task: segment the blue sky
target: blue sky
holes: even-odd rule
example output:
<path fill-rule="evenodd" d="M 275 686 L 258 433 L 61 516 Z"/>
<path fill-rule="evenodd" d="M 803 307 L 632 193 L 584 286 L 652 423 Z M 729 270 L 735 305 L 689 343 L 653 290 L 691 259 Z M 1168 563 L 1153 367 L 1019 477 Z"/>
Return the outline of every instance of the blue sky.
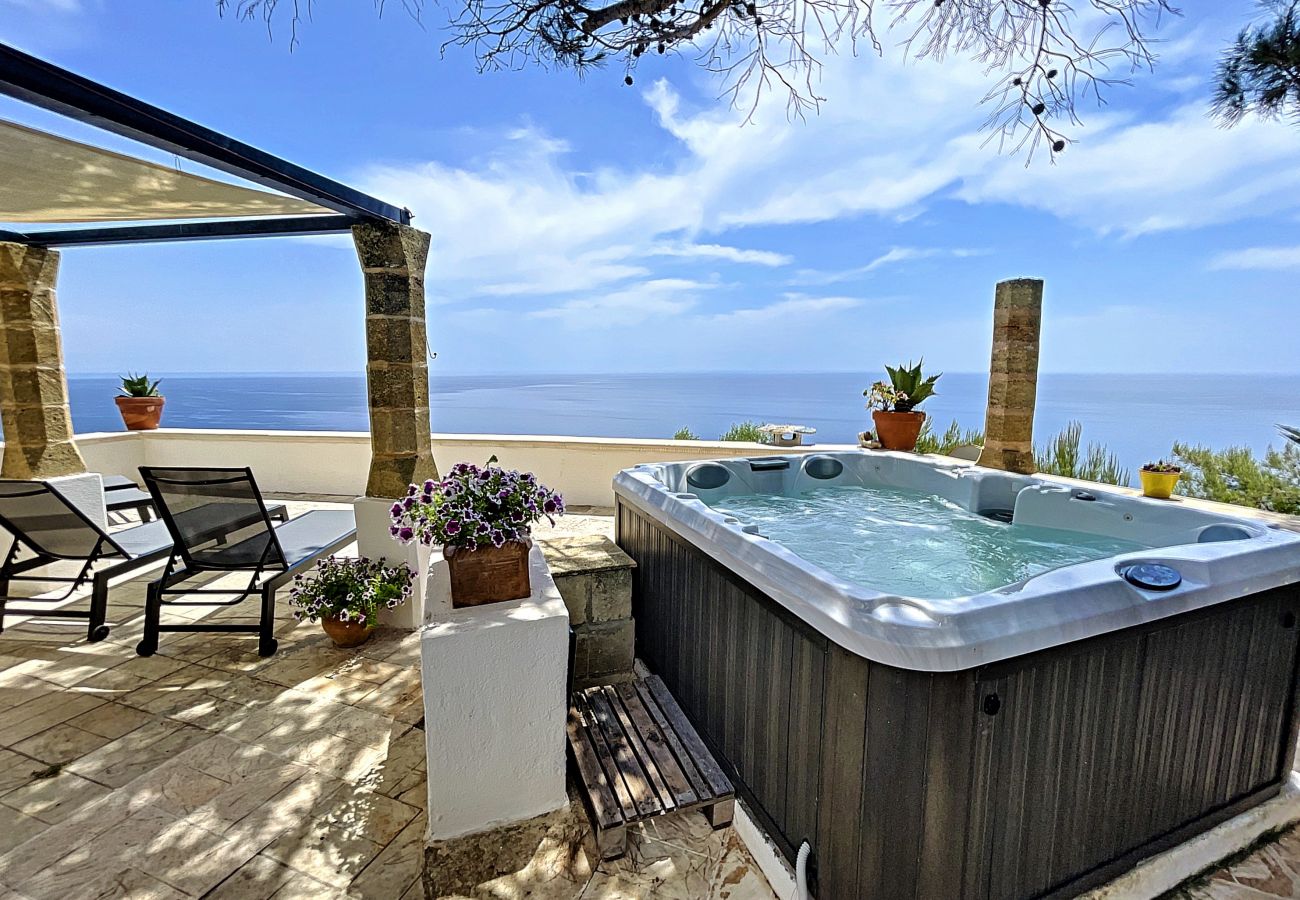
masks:
<path fill-rule="evenodd" d="M 210 0 L 122 5 L 104 0 L 0 0 L 0 39 L 412 209 L 434 239 L 428 269 L 430 339 L 437 373 L 866 370 L 922 354 L 937 370 L 972 371 L 987 367 L 993 283 L 1004 277 L 1046 278 L 1043 370 L 1059 372 L 1300 372 L 1300 127 L 1253 122 L 1225 132 L 1205 117 L 1210 74 L 1217 51 L 1253 13 L 1253 3 L 1194 0 L 1164 28 L 1158 72 L 1110 90 L 1055 166 L 982 148 L 986 75 L 972 62 L 906 63 L 896 49 L 826 55 L 819 115 L 791 122 L 779 95 L 760 100 L 751 121 L 717 97 L 721 85 L 683 57 L 652 58 L 629 89 L 617 68 L 586 76 L 535 69 L 479 75 L 468 51 L 442 48 L 435 7 L 421 30 L 393 5 L 381 20 L 367 2 L 322 4 L 292 53 L 285 34 L 218 17 Z M 361 371 L 364 360 L 360 274 L 347 238 L 282 238 L 179 245 L 68 249 L 59 284 L 69 371 Z M 91 132 L 5 100 L 0 115 L 83 139 Z"/>

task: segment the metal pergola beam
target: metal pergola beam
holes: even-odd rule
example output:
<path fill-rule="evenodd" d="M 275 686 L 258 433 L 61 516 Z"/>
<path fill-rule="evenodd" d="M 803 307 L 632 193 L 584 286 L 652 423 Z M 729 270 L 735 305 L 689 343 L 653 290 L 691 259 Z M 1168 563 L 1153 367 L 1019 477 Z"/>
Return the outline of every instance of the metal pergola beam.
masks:
<path fill-rule="evenodd" d="M 264 219 L 112 226 L 47 230 L 17 234 L 0 232 L 0 240 L 9 240 L 44 247 L 88 246 L 120 244 L 210 240 L 249 237 L 326 234 L 349 231 L 353 225 L 365 220 L 353 216 L 337 215 L 323 215 Z"/>
<path fill-rule="evenodd" d="M 402 224 L 410 224 L 410 210 L 399 208 L 237 140 L 0 43 L 0 93 L 139 142 L 355 218 L 383 219 Z"/>

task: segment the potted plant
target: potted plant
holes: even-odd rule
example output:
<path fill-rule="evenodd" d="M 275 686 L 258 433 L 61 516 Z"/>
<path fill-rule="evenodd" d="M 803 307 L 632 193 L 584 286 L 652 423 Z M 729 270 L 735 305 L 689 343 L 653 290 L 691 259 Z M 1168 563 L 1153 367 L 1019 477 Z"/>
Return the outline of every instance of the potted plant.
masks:
<path fill-rule="evenodd" d="M 1143 496 L 1158 499 L 1169 499 L 1181 476 L 1181 467 L 1161 460 L 1159 462 L 1144 464 L 1139 472 Z"/>
<path fill-rule="evenodd" d="M 876 431 L 876 438 L 884 449 L 910 451 L 915 448 L 926 415 L 914 408 L 935 394 L 934 386 L 941 375 L 924 377 L 922 373 L 923 360 L 914 366 L 909 362 L 906 366 L 886 367 L 890 382 L 878 381 L 862 393 L 868 398 L 867 408 L 871 409 Z"/>
<path fill-rule="evenodd" d="M 158 391 L 159 380 L 150 381 L 147 374 L 139 376 L 130 374 L 121 378 L 121 395 L 114 398 L 127 430 L 152 430 L 158 428 L 164 405 L 166 400 Z"/>
<path fill-rule="evenodd" d="M 391 507 L 393 537 L 405 544 L 417 540 L 426 545 L 441 545 L 449 566 L 453 607 L 462 607 L 523 598 L 530 595 L 528 555 L 531 544 L 531 526 L 544 518 L 551 522 L 565 511 L 562 496 L 539 483 L 534 474 L 502 469 L 493 456 L 484 467 L 459 462 L 442 481 L 427 480 L 422 486 L 411 485 L 406 496 Z"/>
<path fill-rule="evenodd" d="M 329 557 L 318 563 L 312 574 L 296 574 L 291 587 L 289 601 L 295 608 L 294 617 L 300 621 L 320 621 L 323 629 L 339 648 L 351 648 L 364 643 L 378 624 L 377 614 L 380 609 L 394 609 L 403 604 L 411 594 L 413 574 L 406 565 L 386 566 L 381 562 L 362 558 Z"/>

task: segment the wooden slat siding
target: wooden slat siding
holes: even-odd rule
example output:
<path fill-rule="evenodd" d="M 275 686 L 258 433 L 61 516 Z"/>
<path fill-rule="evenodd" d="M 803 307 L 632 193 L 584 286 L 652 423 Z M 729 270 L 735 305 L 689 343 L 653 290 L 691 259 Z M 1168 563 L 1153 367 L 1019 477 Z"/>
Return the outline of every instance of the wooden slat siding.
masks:
<path fill-rule="evenodd" d="M 823 740 L 826 648 L 798 634 L 792 636 L 792 661 L 789 676 L 790 713 L 787 720 L 787 777 L 785 789 L 785 835 L 792 846 L 799 847 L 804 840 L 816 846 L 817 816 L 821 799 L 821 785 L 820 778 Z"/>
<path fill-rule="evenodd" d="M 831 898 L 850 897 L 869 888 L 858 877 L 858 852 L 862 833 L 859 827 L 845 827 L 845 823 L 858 822 L 864 790 L 866 716 L 844 714 L 848 710 L 865 710 L 868 696 L 868 662 L 832 644 L 827 657 L 826 722 L 822 752 L 822 804 L 818 812 L 817 840 L 813 844 L 813 852 L 817 857 L 820 896 Z"/>
<path fill-rule="evenodd" d="M 681 592 L 713 598 L 696 621 L 667 615 L 638 625 L 638 650 L 654 670 L 667 673 L 672 666 L 654 663 L 647 652 L 671 629 L 680 639 L 674 653 L 698 655 L 705 685 L 686 710 L 788 860 L 810 831 L 799 823 L 813 821 L 813 874 L 819 897 L 889 898 L 1069 896 L 1083 891 L 1140 859 L 1277 793 L 1300 728 L 1296 643 L 1300 628 L 1282 629 L 1281 612 L 1300 607 L 1300 589 L 1294 586 L 968 671 L 943 675 L 893 670 L 910 699 L 928 691 L 928 714 L 920 723 L 898 709 L 886 716 L 901 743 L 925 762 L 918 768 L 897 762 L 889 778 L 900 783 L 915 774 L 922 798 L 912 817 L 897 798 L 918 787 L 893 784 L 875 793 L 881 804 L 894 800 L 887 827 L 896 846 L 884 848 L 860 817 L 870 804 L 865 794 L 886 764 L 872 755 L 881 727 L 868 728 L 868 717 L 881 715 L 867 700 L 891 669 L 847 654 L 702 553 L 646 520 L 632 516 L 648 545 L 657 531 L 664 564 L 687 574 Z M 859 880 L 860 863 L 916 846 L 915 882 Z M 772 714 L 774 701 L 789 703 L 784 758 L 775 762 L 767 756 L 772 728 L 744 716 Z M 789 633 L 790 664 L 756 678 L 751 645 L 782 648 Z M 952 799 L 948 815 L 968 822 L 939 830 L 950 776 L 964 782 L 966 797 Z M 736 682 L 760 680 L 770 696 L 756 707 Z M 782 805 L 755 793 L 755 784 L 768 791 L 784 765 Z M 982 713 L 983 696 L 996 692 L 1003 704 L 997 717 Z M 619 542 L 641 563 L 630 531 Z M 820 677 L 803 675 L 809 660 L 821 660 Z M 938 764 L 947 756 L 960 761 L 957 773 Z M 815 751 L 796 739 L 815 734 Z M 883 821 L 890 813 L 873 807 L 872 814 Z M 754 769 L 742 767 L 747 747 Z"/>
<path fill-rule="evenodd" d="M 636 805 L 603 732 L 585 697 L 581 695 L 575 695 L 572 699 L 573 705 L 577 710 L 605 775 L 605 780 L 618 802 L 620 815 L 625 819 L 634 818 L 636 814 Z"/>
<path fill-rule="evenodd" d="M 755 794 L 767 798 L 765 805 L 774 820 L 781 821 L 773 803 L 771 770 L 773 753 L 779 752 L 783 755 L 783 748 L 778 749 L 771 740 L 770 715 L 773 697 L 771 688 L 773 667 L 779 663 L 769 652 L 774 630 L 772 618 L 754 603 L 750 608 L 748 639 L 748 670 L 745 717 L 749 734 L 746 743 L 749 754 L 746 764 L 746 771 L 752 773 L 751 781 Z"/>
<path fill-rule="evenodd" d="M 977 681 L 975 695 L 966 706 L 975 723 L 974 751 L 972 756 L 970 829 L 963 861 L 963 897 L 984 898 L 988 896 L 989 874 L 991 865 L 989 848 L 992 840 L 996 771 L 993 761 L 998 758 L 1003 746 L 1001 724 L 996 716 L 988 716 L 983 712 L 984 699 L 992 694 L 1003 700 L 1008 692 L 1006 679 L 991 673 Z"/>
<path fill-rule="evenodd" d="M 619 694 L 613 687 L 608 685 L 592 689 L 602 692 L 606 703 L 617 719 L 618 723 L 658 802 L 658 806 L 666 812 L 677 808 L 676 793 L 670 788 L 658 767 L 656 758 L 649 750 L 646 741 L 635 724 Z"/>
<path fill-rule="evenodd" d="M 914 900 L 962 897 L 963 866 L 959 865 L 944 866 L 929 864 L 930 860 L 946 859 L 953 853 L 955 836 L 970 834 L 972 775 L 975 728 L 952 728 L 953 721 L 970 721 L 971 694 L 969 682 L 960 673 L 948 673 L 931 678 L 925 758 L 926 785 L 922 815 L 922 828 L 918 859 L 919 867 Z"/>
<path fill-rule="evenodd" d="M 772 681 L 768 705 L 768 755 L 766 796 L 770 798 L 767 805 L 774 819 L 781 823 L 783 832 L 789 832 L 789 819 L 786 786 L 789 780 L 791 760 L 792 752 L 787 728 L 791 710 L 790 676 L 793 666 L 794 633 L 773 616 L 771 653 L 773 661 L 771 672 Z M 807 739 L 800 737 L 800 745 Z"/>
<path fill-rule="evenodd" d="M 674 756 L 697 797 L 707 797 L 710 792 L 709 783 L 700 771 L 692 757 L 680 740 L 644 681 L 637 680 L 636 688 L 647 711 L 657 724 L 665 738 L 668 747 Z"/>
<path fill-rule="evenodd" d="M 674 755 L 662 730 L 647 710 L 633 684 L 625 681 L 613 687 L 627 712 L 666 788 L 671 801 L 664 804 L 670 808 L 694 804 L 698 797 L 689 779 Z"/>
<path fill-rule="evenodd" d="M 914 673 L 883 666 L 873 668 L 867 686 L 865 753 L 860 819 L 865 835 L 859 846 L 858 878 L 865 884 L 888 885 L 892 897 L 914 897 L 918 881 L 922 839 L 921 818 L 925 803 L 927 740 L 932 678 L 916 678 Z"/>
<path fill-rule="evenodd" d="M 623 731 L 620 723 L 607 698 L 601 691 L 597 690 L 585 694 L 615 761 L 627 787 L 635 808 L 628 811 L 628 819 L 635 819 L 653 814 L 659 806 L 658 800 L 648 776 L 632 748 L 630 739 Z"/>
<path fill-rule="evenodd" d="M 595 750 L 575 708 L 571 708 L 568 717 L 567 730 L 577 769 L 582 782 L 588 786 L 588 798 L 592 813 L 598 827 L 607 828 L 616 826 L 624 821 L 619 802 L 610 789 L 608 781 Z"/>

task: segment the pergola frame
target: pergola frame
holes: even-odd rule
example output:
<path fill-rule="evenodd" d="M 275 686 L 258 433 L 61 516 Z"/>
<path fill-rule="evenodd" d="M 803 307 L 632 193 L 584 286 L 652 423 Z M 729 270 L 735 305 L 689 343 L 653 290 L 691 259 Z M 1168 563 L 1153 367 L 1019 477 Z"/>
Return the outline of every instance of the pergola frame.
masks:
<path fill-rule="evenodd" d="M 233 138 L 0 43 L 0 93 L 19 100 L 297 198 L 334 210 L 338 216 L 311 216 L 220 221 L 211 223 L 121 225 L 29 232 L 8 232 L 0 238 L 45 247 L 343 232 L 361 222 L 378 220 L 409 226 L 411 211 L 395 206 Z"/>
<path fill-rule="evenodd" d="M 0 93 L 321 207 L 322 214 L 267 217 L 216 214 L 203 220 L 160 222 L 143 219 L 90 226 L 0 231 L 0 293 L 6 298 L 0 321 L 0 408 L 6 431 L 4 471 L 7 477 L 38 478 L 84 473 L 86 467 L 73 441 L 55 297 L 59 247 L 351 232 L 361 265 L 366 298 L 367 368 L 372 455 L 366 498 L 400 497 L 408 484 L 438 475 L 431 456 L 424 290 L 424 271 L 430 236 L 411 227 L 411 211 L 388 203 L 216 131 L 0 43 Z M 389 543 L 386 526 L 373 529 L 383 540 L 378 557 Z"/>

